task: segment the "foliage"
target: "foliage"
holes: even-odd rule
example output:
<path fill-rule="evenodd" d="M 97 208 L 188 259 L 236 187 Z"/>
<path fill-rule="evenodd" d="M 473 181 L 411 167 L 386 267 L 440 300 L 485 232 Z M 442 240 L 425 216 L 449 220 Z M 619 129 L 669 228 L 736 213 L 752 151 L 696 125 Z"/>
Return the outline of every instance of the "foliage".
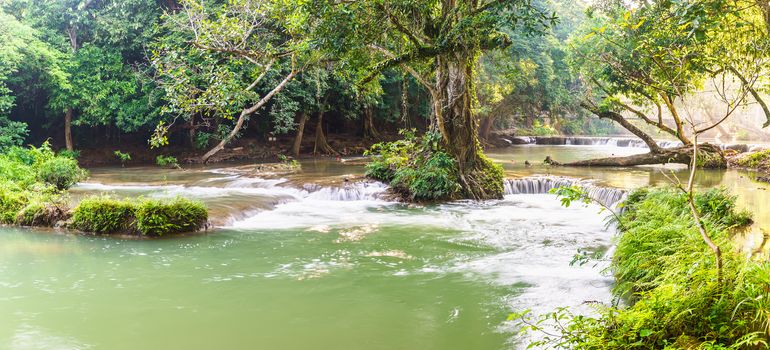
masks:
<path fill-rule="evenodd" d="M 433 133 L 427 133 L 421 137 L 415 136 L 413 130 L 402 131 L 403 139 L 398 141 L 375 144 L 367 153 L 373 155 L 372 161 L 366 165 L 366 176 L 389 183 L 394 190 L 410 200 L 421 201 L 429 201 L 455 199 L 460 195 L 461 188 L 459 184 L 457 165 L 455 160 L 440 147 L 440 135 Z"/>
<path fill-rule="evenodd" d="M 159 166 L 164 167 L 168 167 L 180 169 L 181 167 L 178 162 L 177 158 L 172 156 L 166 156 L 160 155 L 156 157 L 156 164 Z"/>
<path fill-rule="evenodd" d="M 15 147 L 10 148 L 0 155 L 0 178 L 20 189 L 43 189 L 47 186 L 51 186 L 55 189 L 63 190 L 68 188 L 87 176 L 87 172 L 79 167 L 76 161 L 70 158 L 55 154 L 48 144 L 44 143 L 40 148 L 32 147 L 27 148 Z"/>
<path fill-rule="evenodd" d="M 683 112 L 695 94 L 707 92 L 712 84 L 718 92 L 717 102 L 725 106 L 725 115 L 717 116 L 716 120 L 728 117 L 737 106 L 745 104 L 750 95 L 761 102 L 755 88 L 761 86 L 758 82 L 765 73 L 768 61 L 767 48 L 770 44 L 761 15 L 753 1 L 728 2 L 717 0 L 707 0 L 694 3 L 684 2 L 656 1 L 643 3 L 608 2 L 596 4 L 589 12 L 588 18 L 570 40 L 570 65 L 586 82 L 587 97 L 580 104 L 599 117 L 617 121 L 634 134 L 640 134 L 621 112 L 681 140 L 685 144 L 691 143 L 684 127 L 697 121 L 686 120 L 692 111 Z M 727 85 L 734 87 L 728 92 Z M 699 129 L 705 132 L 708 126 Z"/>
<path fill-rule="evenodd" d="M 121 233 L 126 234 L 139 234 L 147 236 L 157 236 L 168 234 L 196 231 L 205 225 L 208 219 L 207 209 L 202 203 L 180 198 L 165 201 L 157 200 L 119 200 L 108 197 L 102 196 L 87 198 L 81 201 L 75 209 L 72 218 L 72 227 L 82 231 L 103 234 Z"/>
<path fill-rule="evenodd" d="M 542 123 L 538 120 L 534 120 L 532 127 L 527 130 L 520 131 L 520 133 L 532 136 L 550 136 L 558 134 L 558 131 L 553 127 L 547 124 Z"/>
<path fill-rule="evenodd" d="M 120 160 L 121 164 L 124 165 L 125 165 L 125 163 L 131 160 L 131 155 L 128 153 L 121 152 L 120 150 L 117 150 L 113 152 L 113 153 L 118 160 Z"/>
<path fill-rule="evenodd" d="M 46 142 L 40 147 L 31 147 L 27 148 L 15 147 L 8 148 L 5 152 L 0 154 L 0 223 L 9 224 L 50 226 L 64 217 L 65 205 L 61 197 L 61 192 L 87 176 L 87 172 L 77 166 L 77 162 L 70 158 L 55 154 Z"/>
<path fill-rule="evenodd" d="M 554 325 L 560 333 L 547 335 L 532 345 L 571 349 L 622 348 L 628 349 L 681 348 L 735 349 L 767 347 L 768 342 L 768 322 L 770 290 L 766 288 L 770 264 L 750 262 L 733 250 L 729 236 L 730 228 L 746 225 L 750 220 L 748 214 L 736 211 L 733 198 L 723 189 L 709 190 L 696 196 L 697 205 L 705 225 L 717 244 L 723 248 L 725 282 L 720 286 L 717 282 L 714 260 L 707 246 L 703 243 L 687 206 L 685 194 L 672 189 L 643 189 L 631 194 L 621 217 L 623 230 L 619 238 L 610 269 L 618 281 L 613 291 L 618 299 L 627 301 L 628 306 L 597 306 L 598 317 L 576 315 L 565 309 L 534 319 L 523 313 L 513 315 L 512 319 L 518 319 L 525 331 L 549 331 Z"/>
<path fill-rule="evenodd" d="M 47 160 L 39 165 L 38 176 L 42 181 L 55 187 L 59 190 L 64 190 L 70 187 L 86 177 L 84 169 L 79 168 L 76 160 L 66 157 L 60 156 Z"/>
<path fill-rule="evenodd" d="M 58 151 L 58 155 L 62 156 L 63 157 L 74 159 L 78 159 L 80 156 L 80 151 L 78 150 L 67 150 L 66 149 Z"/>

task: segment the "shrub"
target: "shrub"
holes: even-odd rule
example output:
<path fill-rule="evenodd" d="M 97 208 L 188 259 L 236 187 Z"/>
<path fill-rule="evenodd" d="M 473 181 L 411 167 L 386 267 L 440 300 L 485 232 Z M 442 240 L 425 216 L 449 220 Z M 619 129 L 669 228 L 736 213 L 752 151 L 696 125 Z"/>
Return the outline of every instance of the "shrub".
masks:
<path fill-rule="evenodd" d="M 457 181 L 457 172 L 454 159 L 448 154 L 442 151 L 439 151 L 432 154 L 417 168 L 407 167 L 400 168 L 396 173 L 391 183 L 391 185 L 397 188 L 403 188 L 408 193 L 410 193 L 412 199 L 419 201 L 427 201 L 445 198 L 454 198 L 461 190 L 459 183 Z"/>
<path fill-rule="evenodd" d="M 156 157 L 156 163 L 158 166 L 165 167 L 177 168 L 177 169 L 181 168 L 178 162 L 177 158 L 176 158 L 172 156 L 166 156 L 160 155 Z"/>
<path fill-rule="evenodd" d="M 456 161 L 441 148 L 441 136 L 437 133 L 427 133 L 422 137 L 416 137 L 413 130 L 401 131 L 404 139 L 392 142 L 375 144 L 366 154 L 374 154 L 372 161 L 366 166 L 366 175 L 371 178 L 390 183 L 392 189 L 408 199 L 418 201 L 431 201 L 453 199 L 457 198 L 460 193 L 461 189 Z"/>
<path fill-rule="evenodd" d="M 58 154 L 60 156 L 73 159 L 78 159 L 80 156 L 80 151 L 78 150 L 69 150 L 65 149 L 59 151 Z"/>
<path fill-rule="evenodd" d="M 744 167 L 751 168 L 758 168 L 764 165 L 770 160 L 770 149 L 761 151 L 742 156 L 735 161 L 737 165 Z"/>
<path fill-rule="evenodd" d="M 154 235 L 158 236 L 166 234 L 196 231 L 205 225 L 208 219 L 207 211 L 204 205 L 199 202 L 181 198 L 177 198 L 169 202 L 150 200 L 152 201 L 145 201 L 138 205 L 135 212 L 137 229 L 144 235 Z"/>
<path fill-rule="evenodd" d="M 124 166 L 126 162 L 130 161 L 131 159 L 131 155 L 128 153 L 121 152 L 120 150 L 117 150 L 113 152 L 116 157 L 121 163 L 122 166 Z"/>
<path fill-rule="evenodd" d="M 0 190 L 0 223 L 7 224 L 13 224 L 16 220 L 18 212 L 29 203 L 27 191 L 11 190 L 4 188 Z"/>
<path fill-rule="evenodd" d="M 49 202 L 33 201 L 28 204 L 18 212 L 16 219 L 15 224 L 25 226 L 53 226 L 58 222 L 67 218 L 67 207 L 60 203 Z"/>
<path fill-rule="evenodd" d="M 40 164 L 38 171 L 38 179 L 48 184 L 53 186 L 59 190 L 63 190 L 67 189 L 78 182 L 82 180 L 86 177 L 86 172 L 78 166 L 77 161 L 71 158 L 61 157 L 56 157 L 47 160 Z"/>

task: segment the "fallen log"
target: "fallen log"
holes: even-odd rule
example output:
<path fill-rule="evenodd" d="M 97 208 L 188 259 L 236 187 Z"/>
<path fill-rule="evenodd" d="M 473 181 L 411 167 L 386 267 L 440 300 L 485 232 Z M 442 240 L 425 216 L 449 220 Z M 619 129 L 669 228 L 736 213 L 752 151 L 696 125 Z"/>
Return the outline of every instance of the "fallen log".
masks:
<path fill-rule="evenodd" d="M 683 164 L 687 165 L 691 164 L 692 150 L 692 146 L 682 146 L 682 147 L 663 149 L 657 151 L 635 155 L 619 157 L 611 157 L 578 161 L 566 163 L 561 163 L 554 160 L 549 156 L 545 161 L 546 164 L 561 166 L 589 167 L 593 166 L 598 167 L 623 167 L 643 165 L 666 164 Z M 719 169 L 727 167 L 727 161 L 721 149 L 717 146 L 707 143 L 698 145 L 698 167 L 705 168 Z"/>

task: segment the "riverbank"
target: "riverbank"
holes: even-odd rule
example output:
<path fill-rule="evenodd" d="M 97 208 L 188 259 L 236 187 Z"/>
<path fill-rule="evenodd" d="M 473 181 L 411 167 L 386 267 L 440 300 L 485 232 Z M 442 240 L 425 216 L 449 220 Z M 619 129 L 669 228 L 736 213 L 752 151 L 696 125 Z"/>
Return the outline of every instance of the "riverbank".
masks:
<path fill-rule="evenodd" d="M 672 188 L 638 190 L 630 194 L 623 213 L 616 218 L 619 234 L 610 269 L 616 279 L 613 294 L 618 302 L 597 308 L 598 317 L 577 317 L 564 308 L 534 320 L 525 314 L 514 315 L 520 322 L 524 331 L 547 332 L 555 326 L 558 333 L 547 333 L 532 344 L 536 346 L 576 349 L 620 348 L 735 349 L 755 349 L 766 348 L 770 339 L 767 317 L 770 313 L 768 282 L 770 264 L 745 257 L 733 243 L 732 232 L 750 223 L 750 213 L 736 209 L 735 198 L 722 189 L 712 189 L 695 196 L 694 204 L 701 216 L 701 222 L 711 240 L 722 250 L 718 257 L 709 248 L 694 223 L 684 194 Z"/>

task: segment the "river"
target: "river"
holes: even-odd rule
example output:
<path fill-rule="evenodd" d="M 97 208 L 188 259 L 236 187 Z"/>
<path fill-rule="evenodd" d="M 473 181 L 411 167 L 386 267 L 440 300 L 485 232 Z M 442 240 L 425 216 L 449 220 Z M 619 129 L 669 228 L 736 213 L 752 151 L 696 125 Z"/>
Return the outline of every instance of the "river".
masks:
<path fill-rule="evenodd" d="M 509 178 L 528 178 L 508 183 L 506 199 L 477 203 L 465 201 L 428 206 L 393 203 L 379 196 L 385 186 L 355 180 L 364 171 L 359 161 L 302 160 L 302 173 L 256 177 L 244 175 L 250 167 L 222 166 L 181 171 L 152 168 L 92 168 L 92 177 L 72 190 L 73 201 L 90 194 L 108 192 L 118 196 L 167 197 L 181 195 L 199 199 L 208 204 L 216 228 L 206 233 L 171 239 L 133 240 L 4 227 L 0 232 L 0 349 L 394 349 L 508 349 L 522 347 L 506 317 L 512 312 L 531 308 L 536 313 L 567 305 L 580 312 L 591 312 L 585 301 L 609 302 L 612 279 L 602 274 L 603 264 L 569 265 L 578 248 L 602 252 L 611 251 L 613 231 L 605 227 L 605 215 L 597 205 L 562 207 L 555 195 L 544 194 L 558 176 L 593 180 L 581 183 L 595 190 L 595 196 L 614 202 L 623 194 L 617 190 L 668 182 L 662 170 L 685 176 L 682 167 L 646 167 L 619 169 L 552 168 L 540 164 L 547 154 L 562 161 L 645 151 L 641 148 L 597 146 L 542 146 L 524 145 L 491 152 L 489 156 L 504 165 Z M 749 173 L 732 170 L 703 172 L 698 179 L 699 187 L 726 186 L 739 195 L 739 206 L 753 210 L 758 223 L 741 239 L 747 252 L 762 246 L 762 226 L 769 222 L 767 186 L 753 181 Z"/>

